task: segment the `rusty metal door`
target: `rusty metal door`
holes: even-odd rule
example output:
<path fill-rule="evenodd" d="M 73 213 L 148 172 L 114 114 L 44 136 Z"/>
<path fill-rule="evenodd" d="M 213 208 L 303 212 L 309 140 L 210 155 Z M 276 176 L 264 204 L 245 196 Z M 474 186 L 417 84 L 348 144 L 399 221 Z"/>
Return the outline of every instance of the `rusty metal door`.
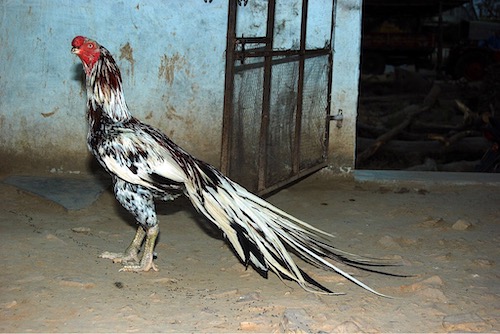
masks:
<path fill-rule="evenodd" d="M 329 29 L 324 47 L 307 49 L 306 44 L 309 5 L 307 0 L 281 0 L 277 7 L 276 0 L 230 0 L 229 4 L 222 144 L 221 168 L 224 173 L 253 192 L 263 194 L 274 190 L 326 166 L 328 145 L 332 59 L 331 41 L 333 22 L 333 3 Z M 299 25 L 298 40 L 285 41 L 281 40 L 282 44 L 291 44 L 289 48 L 274 47 L 278 29 L 283 29 L 287 22 L 283 19 L 276 24 L 277 11 L 284 6 L 296 6 L 290 10 L 298 16 Z M 237 21 L 245 22 L 245 14 L 254 15 L 246 26 L 260 26 L 254 20 L 263 19 L 262 36 L 257 35 L 252 29 L 238 28 Z M 255 6 L 248 11 L 246 6 Z"/>

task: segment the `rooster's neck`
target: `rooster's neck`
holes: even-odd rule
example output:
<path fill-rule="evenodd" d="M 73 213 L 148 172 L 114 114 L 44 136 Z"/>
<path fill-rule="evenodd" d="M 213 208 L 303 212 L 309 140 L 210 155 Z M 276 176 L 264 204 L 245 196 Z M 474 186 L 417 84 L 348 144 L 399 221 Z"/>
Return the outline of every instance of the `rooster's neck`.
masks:
<path fill-rule="evenodd" d="M 100 59 L 94 65 L 87 77 L 87 95 L 89 99 L 89 106 L 94 110 L 102 110 L 103 115 L 100 115 L 115 122 L 122 122 L 132 119 L 131 114 L 126 104 L 122 89 L 122 81 L 120 72 L 111 54 L 106 49 L 102 48 Z"/>

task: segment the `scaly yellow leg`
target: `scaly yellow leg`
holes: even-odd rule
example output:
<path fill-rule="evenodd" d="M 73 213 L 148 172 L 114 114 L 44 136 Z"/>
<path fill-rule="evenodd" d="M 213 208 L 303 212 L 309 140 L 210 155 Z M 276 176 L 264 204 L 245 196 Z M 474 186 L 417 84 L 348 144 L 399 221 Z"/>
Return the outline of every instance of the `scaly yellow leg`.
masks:
<path fill-rule="evenodd" d="M 138 253 L 140 249 L 145 236 L 146 232 L 143 227 L 139 226 L 133 239 L 131 243 L 123 253 L 104 252 L 98 256 L 101 258 L 112 259 L 114 263 L 123 263 L 132 262 L 139 263 Z"/>
<path fill-rule="evenodd" d="M 119 271 L 131 271 L 135 272 L 140 271 L 148 271 L 152 269 L 155 271 L 159 271 L 157 267 L 153 261 L 153 252 L 155 245 L 156 239 L 159 233 L 159 228 L 157 224 L 147 230 L 145 243 L 144 248 L 143 255 L 139 264 L 135 265 L 126 265 Z"/>

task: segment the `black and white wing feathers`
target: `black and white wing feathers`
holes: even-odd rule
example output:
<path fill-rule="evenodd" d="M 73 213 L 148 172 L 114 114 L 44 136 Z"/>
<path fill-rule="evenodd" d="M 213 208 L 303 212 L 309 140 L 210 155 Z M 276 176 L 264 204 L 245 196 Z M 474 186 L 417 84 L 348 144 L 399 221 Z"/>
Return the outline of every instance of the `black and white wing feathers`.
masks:
<path fill-rule="evenodd" d="M 171 185 L 181 185 L 185 183 L 188 177 L 178 160 L 176 156 L 182 155 L 182 150 L 166 136 L 157 130 L 132 118 L 131 121 L 121 124 L 115 124 L 106 131 L 107 137 L 97 149 L 100 162 L 108 171 L 127 182 L 161 191 Z"/>

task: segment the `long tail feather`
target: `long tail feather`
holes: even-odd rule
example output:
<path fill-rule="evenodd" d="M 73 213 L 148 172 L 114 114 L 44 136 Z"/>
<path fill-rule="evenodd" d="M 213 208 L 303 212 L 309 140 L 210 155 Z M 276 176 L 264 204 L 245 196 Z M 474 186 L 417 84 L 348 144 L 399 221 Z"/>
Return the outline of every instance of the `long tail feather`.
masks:
<path fill-rule="evenodd" d="M 333 293 L 317 282 L 297 266 L 289 251 L 295 254 L 306 262 L 318 267 L 334 271 L 354 283 L 371 292 L 380 296 L 389 297 L 378 292 L 350 274 L 336 266 L 326 259 L 333 260 L 359 269 L 396 276 L 400 276 L 369 268 L 374 267 L 397 265 L 388 260 L 383 260 L 360 256 L 337 249 L 327 243 L 332 235 L 296 218 L 272 205 L 229 179 L 214 168 L 200 161 L 196 161 L 195 166 L 190 166 L 193 177 L 190 182 L 186 182 L 186 191 L 195 208 L 213 223 L 221 229 L 242 261 L 247 265 L 251 262 L 259 271 L 266 272 L 270 269 L 279 276 L 296 281 L 305 289 L 309 291 L 328 293 Z"/>

